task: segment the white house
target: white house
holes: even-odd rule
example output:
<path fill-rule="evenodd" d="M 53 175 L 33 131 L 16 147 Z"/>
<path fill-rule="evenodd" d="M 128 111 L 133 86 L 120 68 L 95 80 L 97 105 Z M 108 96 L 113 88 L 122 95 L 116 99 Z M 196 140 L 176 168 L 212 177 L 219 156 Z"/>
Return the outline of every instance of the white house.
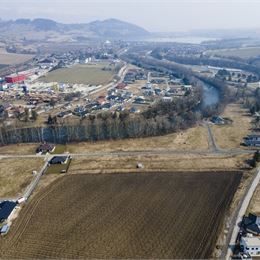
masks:
<path fill-rule="evenodd" d="M 244 252 L 249 253 L 252 257 L 256 256 L 260 256 L 260 237 L 256 236 L 249 236 L 245 237 L 241 237 L 240 244 L 240 245 L 243 249 Z"/>

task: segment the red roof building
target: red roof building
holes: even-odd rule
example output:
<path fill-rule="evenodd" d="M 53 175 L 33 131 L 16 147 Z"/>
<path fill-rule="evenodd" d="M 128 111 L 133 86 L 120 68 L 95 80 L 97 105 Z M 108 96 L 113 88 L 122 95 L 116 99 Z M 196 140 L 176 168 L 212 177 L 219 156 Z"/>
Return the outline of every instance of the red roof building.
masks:
<path fill-rule="evenodd" d="M 126 86 L 126 84 L 124 83 L 118 83 L 116 87 L 118 89 L 124 89 Z"/>
<path fill-rule="evenodd" d="M 23 74 L 17 74 L 13 75 L 7 76 L 5 78 L 6 83 L 16 83 L 21 82 L 25 80 L 26 80 L 27 76 Z"/>

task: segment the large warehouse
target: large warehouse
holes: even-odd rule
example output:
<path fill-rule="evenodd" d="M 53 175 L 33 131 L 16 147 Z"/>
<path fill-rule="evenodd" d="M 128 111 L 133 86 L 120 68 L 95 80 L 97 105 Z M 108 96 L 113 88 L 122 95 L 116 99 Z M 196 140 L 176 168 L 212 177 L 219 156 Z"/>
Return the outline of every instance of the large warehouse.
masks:
<path fill-rule="evenodd" d="M 5 81 L 8 83 L 16 83 L 21 82 L 27 79 L 27 76 L 23 74 L 13 74 L 5 77 Z"/>

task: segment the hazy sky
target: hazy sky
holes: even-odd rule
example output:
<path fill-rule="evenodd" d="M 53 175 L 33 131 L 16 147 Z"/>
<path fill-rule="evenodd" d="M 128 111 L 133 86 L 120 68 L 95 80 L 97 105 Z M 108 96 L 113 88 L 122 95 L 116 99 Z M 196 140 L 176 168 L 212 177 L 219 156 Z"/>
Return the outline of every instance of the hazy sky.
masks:
<path fill-rule="evenodd" d="M 260 0 L 0 0 L 0 16 L 2 19 L 33 18 L 39 17 L 48 18 L 67 23 L 76 22 L 87 22 L 99 19 L 116 18 L 137 24 L 151 31 L 183 31 L 197 29 L 236 28 L 260 27 Z"/>

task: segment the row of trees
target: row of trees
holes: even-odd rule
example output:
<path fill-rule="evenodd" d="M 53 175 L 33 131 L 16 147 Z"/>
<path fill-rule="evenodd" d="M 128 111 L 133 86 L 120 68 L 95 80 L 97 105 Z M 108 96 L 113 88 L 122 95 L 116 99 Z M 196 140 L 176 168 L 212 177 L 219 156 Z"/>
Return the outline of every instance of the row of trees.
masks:
<path fill-rule="evenodd" d="M 65 143 L 74 141 L 118 139 L 127 138 L 146 137 L 166 134 L 178 130 L 187 128 L 195 124 L 201 117 L 201 115 L 198 111 L 198 100 L 201 99 L 199 91 L 190 95 L 185 97 L 181 100 L 177 99 L 171 102 L 160 102 L 151 107 L 143 113 L 134 115 L 124 111 L 120 113 L 103 112 L 96 115 L 90 115 L 77 124 L 58 124 L 53 121 L 51 126 L 45 127 L 38 127 L 6 130 L 5 128 L 0 129 L 0 143 L 4 144 L 24 142 L 40 142 L 45 141 L 59 143 Z"/>

